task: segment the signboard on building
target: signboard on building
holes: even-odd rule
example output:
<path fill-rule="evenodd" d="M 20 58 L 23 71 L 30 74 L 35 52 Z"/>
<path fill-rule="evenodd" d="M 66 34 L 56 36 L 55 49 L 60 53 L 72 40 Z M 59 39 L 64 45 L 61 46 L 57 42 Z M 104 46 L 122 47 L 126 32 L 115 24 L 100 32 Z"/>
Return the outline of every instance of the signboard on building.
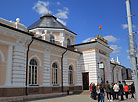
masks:
<path fill-rule="evenodd" d="M 97 35 L 97 39 L 99 39 L 105 43 L 108 44 L 108 41 L 102 37 L 98 34 Z"/>
<path fill-rule="evenodd" d="M 104 68 L 103 63 L 99 63 L 99 68 L 102 69 Z"/>
<path fill-rule="evenodd" d="M 99 54 L 100 52 L 101 54 L 106 55 L 106 52 L 102 50 L 99 50 Z"/>

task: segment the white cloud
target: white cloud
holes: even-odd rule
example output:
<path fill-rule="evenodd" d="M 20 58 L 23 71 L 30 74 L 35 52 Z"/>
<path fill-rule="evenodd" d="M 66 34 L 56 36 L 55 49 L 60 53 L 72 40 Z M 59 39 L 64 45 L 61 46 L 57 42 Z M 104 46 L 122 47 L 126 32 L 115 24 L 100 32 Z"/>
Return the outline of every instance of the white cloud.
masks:
<path fill-rule="evenodd" d="M 129 28 L 128 27 L 128 24 L 122 24 L 122 28 L 125 29 Z M 138 29 L 138 27 L 135 25 L 133 25 L 133 29 L 136 30 Z"/>
<path fill-rule="evenodd" d="M 126 50 L 127 53 L 129 53 L 129 50 Z"/>
<path fill-rule="evenodd" d="M 129 28 L 128 27 L 128 24 L 122 24 L 122 28 L 125 29 Z"/>
<path fill-rule="evenodd" d="M 115 37 L 111 35 L 103 37 L 110 42 L 116 42 L 118 39 Z"/>
<path fill-rule="evenodd" d="M 122 47 L 120 47 L 116 45 L 112 45 L 110 46 L 113 50 L 112 54 L 113 53 L 119 53 L 121 48 Z"/>
<path fill-rule="evenodd" d="M 57 20 L 61 23 L 66 26 L 66 22 L 62 20 L 57 18 Z"/>
<path fill-rule="evenodd" d="M 61 3 L 59 2 L 57 2 L 57 5 L 61 5 Z"/>
<path fill-rule="evenodd" d="M 34 10 L 41 15 L 48 14 L 46 13 L 51 13 L 51 11 L 49 11 L 48 6 L 49 6 L 49 2 L 40 1 L 40 0 L 33 6 L 33 10 Z"/>
<path fill-rule="evenodd" d="M 90 42 L 92 38 L 88 38 L 82 41 L 83 43 Z"/>
<path fill-rule="evenodd" d="M 68 18 L 67 14 L 69 13 L 69 9 L 66 7 L 64 7 L 64 10 L 58 9 L 58 13 L 56 15 L 57 17 L 63 19 L 67 19 Z"/>
<path fill-rule="evenodd" d="M 130 56 L 128 56 L 127 57 L 130 61 Z"/>
<path fill-rule="evenodd" d="M 53 3 L 42 1 L 39 0 L 37 3 L 36 2 L 32 9 L 36 11 L 37 13 L 41 15 L 46 15 L 44 14 L 50 13 L 51 14 L 52 13 L 48 8 L 49 5 Z M 57 20 L 64 25 L 66 25 L 66 22 L 60 19 L 67 19 L 68 18 L 67 14 L 69 13 L 69 9 L 66 7 L 62 8 L 64 9 L 58 9 L 58 12 L 54 15 L 57 16 Z M 61 3 L 60 2 L 56 2 L 56 5 L 61 5 Z"/>

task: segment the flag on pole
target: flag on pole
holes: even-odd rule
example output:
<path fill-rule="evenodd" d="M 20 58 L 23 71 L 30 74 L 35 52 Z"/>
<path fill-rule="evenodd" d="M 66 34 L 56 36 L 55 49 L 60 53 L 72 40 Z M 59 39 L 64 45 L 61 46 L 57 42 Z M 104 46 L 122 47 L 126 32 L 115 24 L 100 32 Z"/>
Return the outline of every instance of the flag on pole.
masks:
<path fill-rule="evenodd" d="M 101 24 L 99 27 L 100 31 L 102 28 Z"/>

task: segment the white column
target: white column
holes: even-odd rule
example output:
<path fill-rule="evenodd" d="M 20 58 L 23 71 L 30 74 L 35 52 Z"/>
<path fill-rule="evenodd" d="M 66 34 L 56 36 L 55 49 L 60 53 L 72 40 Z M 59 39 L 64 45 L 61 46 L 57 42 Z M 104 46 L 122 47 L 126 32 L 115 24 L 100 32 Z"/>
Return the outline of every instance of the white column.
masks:
<path fill-rule="evenodd" d="M 77 75 L 77 86 L 82 86 L 82 78 L 81 65 L 81 60 L 82 59 L 78 58 L 76 71 Z"/>
<path fill-rule="evenodd" d="M 10 86 L 11 85 L 11 81 L 12 75 L 11 77 L 12 71 L 12 62 L 13 50 L 13 46 L 11 45 L 9 45 L 8 52 L 8 56 L 7 67 L 6 80 L 5 86 L 6 84 L 6 86 Z"/>
<path fill-rule="evenodd" d="M 121 68 L 119 70 L 119 81 L 122 81 L 122 77 Z"/>
<path fill-rule="evenodd" d="M 64 33 L 62 31 L 60 34 L 60 43 L 62 43 L 62 46 L 65 46 L 65 42 L 64 39 L 65 41 Z"/>
<path fill-rule="evenodd" d="M 13 52 L 13 56 L 12 61 L 13 59 L 12 74 L 12 86 L 17 87 L 15 86 L 24 87 L 25 86 L 26 78 L 26 51 L 27 51 L 26 47 L 25 47 L 21 45 L 18 45 L 14 46 Z"/>
<path fill-rule="evenodd" d="M 44 55 L 44 65 L 43 78 L 43 86 L 50 86 L 50 55 L 51 53 L 47 51 L 46 51 Z"/>
<path fill-rule="evenodd" d="M 68 65 L 67 60 L 68 62 L 67 56 L 64 55 L 63 58 L 63 86 L 68 86 L 69 85 L 68 82 Z"/>
<path fill-rule="evenodd" d="M 106 63 L 107 63 L 107 71 L 108 73 L 107 80 L 110 82 L 108 83 L 112 83 L 112 77 L 111 73 L 112 73 L 110 62 L 110 58 L 106 58 L 108 59 Z"/>
<path fill-rule="evenodd" d="M 116 66 L 114 69 L 114 82 L 117 82 L 116 70 Z"/>

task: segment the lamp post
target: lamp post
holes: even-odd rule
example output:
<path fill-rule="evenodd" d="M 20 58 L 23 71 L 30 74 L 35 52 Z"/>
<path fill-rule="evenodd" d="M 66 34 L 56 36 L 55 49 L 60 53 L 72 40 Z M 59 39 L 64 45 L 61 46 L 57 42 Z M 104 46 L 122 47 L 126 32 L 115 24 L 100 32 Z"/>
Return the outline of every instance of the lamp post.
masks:
<path fill-rule="evenodd" d="M 133 79 L 135 84 L 136 96 L 136 102 L 138 102 L 138 93 L 137 86 L 138 84 L 137 79 L 137 75 L 136 60 L 136 55 L 135 46 L 133 33 L 132 22 L 131 16 L 132 17 L 131 13 L 130 4 L 130 0 L 126 0 L 126 4 L 127 14 L 128 25 L 129 37 L 129 48 L 130 46 L 129 52 L 131 64 L 132 69 L 133 73 L 132 72 L 133 76 Z"/>

